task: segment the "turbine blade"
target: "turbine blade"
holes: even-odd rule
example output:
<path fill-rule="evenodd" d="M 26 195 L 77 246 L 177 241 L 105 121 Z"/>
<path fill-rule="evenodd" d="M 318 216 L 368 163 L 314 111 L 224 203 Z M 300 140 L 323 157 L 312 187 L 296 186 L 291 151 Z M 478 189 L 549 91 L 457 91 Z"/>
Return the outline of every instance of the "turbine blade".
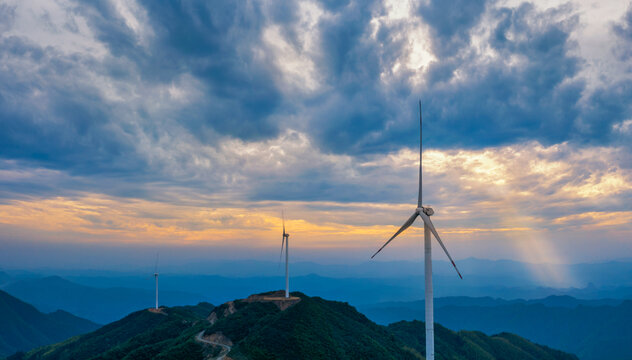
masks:
<path fill-rule="evenodd" d="M 159 253 L 157 252 L 155 265 L 155 269 L 154 273 L 156 274 L 158 271 L 158 265 L 159 257 Z"/>
<path fill-rule="evenodd" d="M 285 232 L 284 217 L 284 212 L 282 209 L 282 216 L 283 230 L 283 234 L 285 237 L 286 230 Z"/>
<path fill-rule="evenodd" d="M 282 243 L 280 255 L 279 262 L 281 262 L 284 248 L 285 242 L 285 236 L 283 236 L 282 239 Z"/>
<path fill-rule="evenodd" d="M 443 243 L 436 230 L 428 215 L 426 215 L 423 211 L 419 213 L 419 214 L 427 226 L 428 226 L 440 245 L 451 262 L 457 273 L 462 280 L 462 276 L 455 263 L 451 257 L 447 249 Z"/>
<path fill-rule="evenodd" d="M 384 245 L 371 256 L 371 260 L 373 258 L 385 247 L 396 237 L 405 230 L 412 225 L 418 214 L 416 211 L 402 226 Z"/>
<path fill-rule="evenodd" d="M 422 186 L 423 182 L 422 175 L 422 117 L 421 100 L 419 100 L 419 107 L 420 129 L 420 155 L 419 160 L 420 158 L 419 171 L 419 182 L 418 203 L 418 208 L 422 208 Z"/>

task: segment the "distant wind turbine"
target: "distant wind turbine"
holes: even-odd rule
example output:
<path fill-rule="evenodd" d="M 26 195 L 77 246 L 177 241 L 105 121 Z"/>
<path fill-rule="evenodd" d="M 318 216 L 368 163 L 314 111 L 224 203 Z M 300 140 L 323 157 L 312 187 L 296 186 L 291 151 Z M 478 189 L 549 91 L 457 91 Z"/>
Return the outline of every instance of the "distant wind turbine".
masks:
<path fill-rule="evenodd" d="M 432 268 L 431 243 L 431 232 L 448 257 L 460 278 L 462 278 L 461 274 L 455 264 L 439 236 L 430 219 L 434 212 L 432 208 L 422 205 L 422 125 L 421 100 L 419 103 L 420 125 L 420 155 L 418 203 L 414 213 L 402 226 L 370 259 L 374 257 L 396 237 L 413 224 L 417 217 L 421 217 L 424 223 L 424 234 L 425 296 L 425 316 L 426 338 L 426 360 L 434 360 L 434 334 L 433 301 Z"/>
<path fill-rule="evenodd" d="M 159 254 L 157 253 L 155 265 L 154 278 L 155 276 L 155 309 L 158 310 L 158 276 L 159 278 L 158 268 Z"/>
<path fill-rule="evenodd" d="M 285 298 L 289 298 L 289 238 L 290 234 L 286 233 L 284 221 L 284 214 L 282 210 L 282 222 L 283 224 L 282 243 L 280 258 L 283 254 L 283 249 L 285 245 Z"/>

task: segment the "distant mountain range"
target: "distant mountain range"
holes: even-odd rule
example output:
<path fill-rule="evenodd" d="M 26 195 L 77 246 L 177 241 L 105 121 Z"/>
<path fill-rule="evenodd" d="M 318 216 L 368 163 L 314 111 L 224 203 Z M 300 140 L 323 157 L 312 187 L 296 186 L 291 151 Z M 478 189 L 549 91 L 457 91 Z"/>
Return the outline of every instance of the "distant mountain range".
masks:
<path fill-rule="evenodd" d="M 59 310 L 49 314 L 44 314 L 31 305 L 24 302 L 0 290 L 0 357 L 9 355 L 20 350 L 27 350 L 44 345 L 51 344 L 63 340 L 72 336 L 96 330 L 99 325 L 66 312 Z"/>
<path fill-rule="evenodd" d="M 632 336 L 632 301 L 611 299 L 593 300 L 581 300 L 566 296 L 552 296 L 544 299 L 534 300 L 507 300 L 488 298 L 439 298 L 435 300 L 435 321 L 453 330 L 470 329 L 480 330 L 487 334 L 494 334 L 505 331 L 517 334 L 532 341 L 577 354 L 580 359 L 591 360 L 606 359 L 617 360 L 632 359 L 632 349 L 630 343 Z M 359 309 L 371 319 L 382 325 L 402 320 L 424 319 L 424 301 L 415 302 L 393 302 L 364 306 Z"/>
<path fill-rule="evenodd" d="M 4 287 L 5 291 L 36 306 L 40 310 L 46 312 L 61 309 L 99 323 L 107 323 L 119 319 L 133 311 L 154 305 L 155 294 L 154 290 L 121 287 L 99 288 L 80 285 L 56 276 L 50 277 L 27 279 L 12 282 Z M 197 303 L 206 299 L 202 295 L 176 291 L 162 290 L 160 294 L 160 304 L 186 304 Z"/>
<path fill-rule="evenodd" d="M 535 264 L 506 260 L 463 259 L 457 262 L 464 276 L 462 280 L 457 277 L 450 264 L 443 261 L 434 261 L 435 296 L 439 297 L 458 296 L 536 299 L 554 295 L 565 295 L 585 299 L 615 298 L 620 299 L 632 298 L 632 261 L 617 261 L 568 265 Z M 411 301 L 423 298 L 423 265 L 421 261 L 395 261 L 389 262 L 370 261 L 362 263 L 337 265 L 308 262 L 290 263 L 292 288 L 308 293 L 360 305 L 388 301 Z M 192 295 L 199 294 L 197 299 L 187 298 L 185 303 L 195 303 L 201 301 L 220 303 L 279 286 L 283 283 L 283 271 L 278 262 L 268 261 L 243 260 L 239 261 L 212 261 L 184 264 L 177 266 L 164 265 L 161 274 L 161 290 Z M 123 288 L 153 290 L 153 282 L 148 277 L 150 271 L 120 272 L 75 269 L 71 270 L 43 269 L 36 272 L 5 271 L 14 278 L 3 280 L 0 274 L 0 288 L 6 289 L 13 282 L 33 278 L 57 275 L 80 285 L 96 288 Z M 177 301 L 167 305 L 179 305 Z M 180 297 L 173 295 L 174 302 Z"/>
<path fill-rule="evenodd" d="M 5 291 L 36 306 L 41 311 L 48 312 L 58 309 L 64 310 L 99 323 L 107 323 L 119 319 L 137 309 L 151 306 L 154 301 L 153 279 L 129 277 L 94 277 L 86 278 L 74 277 L 72 281 L 56 276 L 14 279 L 2 286 Z M 421 278 L 382 278 L 378 279 L 362 278 L 329 278 L 316 275 L 292 276 L 291 281 L 292 287 L 319 296 L 348 302 L 357 305 L 396 300 L 410 300 L 423 298 L 423 287 L 410 284 L 421 284 Z M 251 292 L 262 292 L 280 285 L 284 281 L 282 277 L 264 277 L 232 278 L 210 275 L 164 274 L 160 280 L 160 303 L 169 306 L 190 304 L 205 301 L 213 303 L 222 303 L 235 298 L 243 298 Z"/>
<path fill-rule="evenodd" d="M 632 287 L 632 259 L 597 263 L 561 264 L 538 264 L 509 260 L 495 260 L 468 258 L 459 260 L 457 264 L 464 276 L 463 282 L 456 276 L 450 263 L 442 260 L 433 260 L 433 271 L 434 275 L 449 282 L 449 285 L 486 287 L 497 286 L 507 287 L 584 288 L 592 285 L 597 288 Z M 423 260 L 415 261 L 368 261 L 371 254 L 367 254 L 367 262 L 356 263 L 328 264 L 300 261 L 291 263 L 291 276 L 317 275 L 329 278 L 364 278 L 377 279 L 414 277 L 423 275 Z M 176 275 L 200 274 L 234 278 L 263 277 L 276 277 L 284 274 L 277 261 L 244 260 L 215 260 L 184 263 L 176 265 L 163 264 L 160 272 Z M 63 276 L 71 280 L 78 280 L 73 277 L 87 278 L 91 277 L 98 278 L 134 276 L 133 273 L 117 273 L 113 272 L 75 269 L 70 270 L 50 269 L 37 272 Z M 151 273 L 151 270 L 139 270 L 135 273 Z M 454 294 L 446 293 L 441 296 L 453 296 Z"/>
<path fill-rule="evenodd" d="M 0 288 L 34 305 L 41 311 L 48 312 L 61 309 L 99 323 L 107 323 L 121 318 L 134 310 L 152 305 L 154 297 L 153 279 L 144 276 L 107 272 L 77 272 L 72 275 L 44 277 L 37 273 L 18 273 L 0 274 Z M 508 299 L 539 299 L 554 295 L 597 300 L 602 298 L 621 299 L 632 299 L 632 287 L 623 286 L 615 287 L 590 285 L 584 288 L 565 288 L 561 289 L 531 285 L 507 286 L 514 283 L 507 277 L 492 278 L 487 276 L 495 271 L 501 273 L 506 261 L 493 261 L 471 260 L 464 263 L 470 267 L 470 273 L 461 281 L 455 274 L 441 275 L 441 270 L 435 277 L 435 296 L 490 297 Z M 423 279 L 420 272 L 418 276 L 396 277 L 326 277 L 319 275 L 291 275 L 291 288 L 325 298 L 348 302 L 357 306 L 393 301 L 414 301 L 423 298 Z M 169 306 L 189 304 L 205 301 L 213 303 L 223 303 L 235 298 L 242 298 L 253 292 L 262 292 L 281 285 L 284 281 L 282 276 L 227 277 L 218 275 L 163 273 L 160 279 L 160 303 Z M 598 265 L 612 270 L 626 267 L 617 263 L 612 269 L 604 265 Z M 420 263 L 408 270 L 421 271 Z M 632 271 L 623 274 L 631 278 Z M 255 268 L 265 266 L 257 262 Z"/>
<path fill-rule="evenodd" d="M 202 359 L 226 353 L 233 360 L 287 359 L 422 359 L 425 349 L 424 326 L 423 322 L 399 322 L 386 327 L 375 324 L 346 303 L 331 301 L 292 292 L 295 298 L 289 302 L 277 300 L 280 292 L 255 295 L 243 300 L 235 300 L 214 308 L 209 303 L 195 306 L 164 308 L 159 312 L 141 310 L 95 331 L 55 344 L 12 356 L 8 360 L 97 359 L 133 359 L 137 360 Z M 506 333 L 490 336 L 477 332 L 466 331 L 454 332 L 437 324 L 436 331 L 436 347 L 437 359 L 543 360 L 575 360 L 575 356 L 535 344 L 518 336 Z"/>

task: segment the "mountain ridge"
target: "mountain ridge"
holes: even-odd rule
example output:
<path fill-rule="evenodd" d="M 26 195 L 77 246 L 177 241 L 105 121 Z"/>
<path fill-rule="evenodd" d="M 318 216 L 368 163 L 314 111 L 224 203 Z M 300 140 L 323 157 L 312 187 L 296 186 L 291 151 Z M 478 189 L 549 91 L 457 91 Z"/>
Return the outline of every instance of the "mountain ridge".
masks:
<path fill-rule="evenodd" d="M 308 296 L 299 292 L 292 292 L 292 301 L 283 300 L 283 291 L 259 293 L 243 299 L 236 299 L 215 307 L 208 304 L 184 307 L 164 307 L 157 311 L 143 310 L 132 313 L 120 320 L 107 325 L 91 333 L 75 337 L 64 342 L 43 347 L 24 354 L 17 354 L 9 360 L 126 359 L 142 360 L 199 359 L 216 356 L 230 349 L 228 355 L 232 360 L 297 359 L 391 359 L 412 360 L 423 359 L 425 332 L 416 329 L 424 323 L 402 323 L 390 328 L 376 324 L 347 303 Z M 500 334 L 493 338 L 479 332 L 463 333 L 454 332 L 437 324 L 437 360 L 450 358 L 465 359 L 473 355 L 492 360 L 518 359 L 537 360 L 542 353 L 552 360 L 577 360 L 575 356 L 541 346 L 514 335 Z M 211 343 L 221 341 L 224 347 Z"/>
<path fill-rule="evenodd" d="M 435 320 L 450 329 L 457 331 L 464 329 L 476 329 L 489 335 L 505 332 L 510 332 L 547 346 L 577 354 L 581 359 L 594 360 L 606 358 L 614 360 L 630 359 L 632 355 L 628 342 L 632 337 L 632 324 L 621 319 L 632 319 L 632 300 L 581 300 L 564 297 L 549 297 L 540 301 L 522 300 L 509 301 L 496 299 L 469 299 L 464 303 L 459 303 L 452 299 L 438 298 L 435 302 Z M 374 307 L 360 307 L 361 311 L 374 321 L 381 324 L 387 324 L 402 320 L 424 319 L 424 301 L 384 303 Z"/>

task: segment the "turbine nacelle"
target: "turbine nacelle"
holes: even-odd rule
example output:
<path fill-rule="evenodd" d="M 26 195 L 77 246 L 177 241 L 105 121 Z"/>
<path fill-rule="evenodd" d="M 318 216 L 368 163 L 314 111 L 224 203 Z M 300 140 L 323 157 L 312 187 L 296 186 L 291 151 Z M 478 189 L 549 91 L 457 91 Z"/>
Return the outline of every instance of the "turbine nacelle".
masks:
<path fill-rule="evenodd" d="M 434 215 L 434 211 L 431 207 L 425 206 L 420 207 L 416 208 L 416 212 L 417 214 L 421 214 L 422 212 L 428 216 L 430 216 Z"/>
<path fill-rule="evenodd" d="M 282 226 L 283 224 L 282 233 L 282 243 L 280 257 L 280 261 L 283 254 L 284 246 L 285 248 L 285 298 L 290 298 L 289 291 L 289 254 L 288 256 L 289 248 L 289 238 L 290 234 L 286 233 L 284 217 L 284 214 L 282 210 Z"/>

